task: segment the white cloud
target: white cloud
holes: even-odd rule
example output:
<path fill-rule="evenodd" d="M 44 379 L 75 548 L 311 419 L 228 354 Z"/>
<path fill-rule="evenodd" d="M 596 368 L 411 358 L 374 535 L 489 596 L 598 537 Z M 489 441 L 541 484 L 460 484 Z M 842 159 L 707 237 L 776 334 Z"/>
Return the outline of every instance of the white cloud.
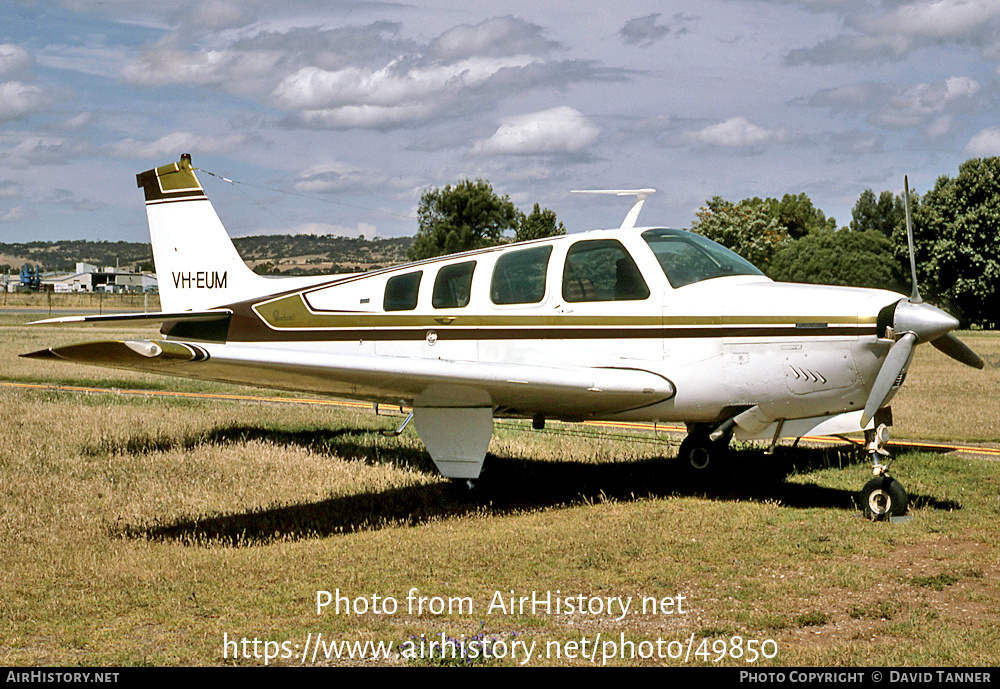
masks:
<path fill-rule="evenodd" d="M 874 122 L 882 126 L 898 128 L 918 126 L 928 123 L 934 124 L 945 114 L 965 109 L 975 104 L 976 98 L 982 87 L 975 79 L 964 77 L 955 77 L 939 82 L 917 84 L 894 95 L 874 117 Z"/>
<path fill-rule="evenodd" d="M 481 154 L 522 155 L 577 153 L 594 143 L 601 130 L 579 112 L 567 105 L 543 111 L 536 112 L 507 119 L 490 138 L 479 142 L 474 147 L 473 152 Z"/>
<path fill-rule="evenodd" d="M 17 223 L 31 217 L 32 213 L 23 206 L 20 205 L 6 210 L 0 214 L 0 223 Z"/>
<path fill-rule="evenodd" d="M 355 167 L 341 162 L 329 162 L 308 168 L 299 173 L 294 183 L 295 190 L 304 193 L 341 193 L 353 191 L 362 191 L 369 194 L 375 188 L 409 189 L 420 182 L 415 177 L 401 176 L 389 176 L 380 171 Z"/>
<path fill-rule="evenodd" d="M 24 168 L 37 165 L 62 165 L 67 163 L 72 159 L 91 152 L 90 147 L 85 143 L 61 136 L 29 135 L 16 135 L 10 138 L 16 140 L 17 144 L 0 154 L 0 166 L 15 168 Z"/>
<path fill-rule="evenodd" d="M 913 2 L 901 5 L 893 11 L 879 17 L 862 17 L 857 20 L 858 24 L 874 33 L 887 33 L 926 39 L 949 41 L 962 41 L 979 38 L 983 32 L 990 32 L 990 23 L 1000 17 L 1000 5 L 994 0 L 939 0 L 934 2 Z"/>
<path fill-rule="evenodd" d="M 820 107 L 828 107 L 835 111 L 864 111 L 886 101 L 891 95 L 891 87 L 881 84 L 867 82 L 859 84 L 853 84 L 824 89 L 817 92 L 806 101 L 810 105 Z"/>
<path fill-rule="evenodd" d="M 842 112 L 865 115 L 868 122 L 882 128 L 893 129 L 922 128 L 929 137 L 936 138 L 949 133 L 958 113 L 977 111 L 983 107 L 983 86 L 976 80 L 966 76 L 956 76 L 941 81 L 918 83 L 908 87 L 892 84 L 867 83 L 843 86 L 819 91 L 807 100 L 809 105 L 831 108 L 835 112 Z"/>
<path fill-rule="evenodd" d="M 348 129 L 353 128 L 376 129 L 389 129 L 428 119 L 437 111 L 437 104 L 416 102 L 397 106 L 360 105 L 318 110 L 303 110 L 296 113 L 290 121 L 302 126 L 323 129 Z"/>
<path fill-rule="evenodd" d="M 212 85 L 220 86 L 226 92 L 247 95 L 259 93 L 261 89 L 269 90 L 280 76 L 274 72 L 286 55 L 284 51 L 263 49 L 255 50 L 224 49 L 218 50 L 188 50 L 178 47 L 179 38 L 174 34 L 143 51 L 140 57 L 122 70 L 122 75 L 127 83 L 137 86 L 152 87 L 171 85 L 201 86 Z"/>
<path fill-rule="evenodd" d="M 785 59 L 787 65 L 814 64 L 824 65 L 851 62 L 879 62 L 887 60 L 900 60 L 912 45 L 912 41 L 906 37 L 895 35 L 858 36 L 845 34 L 823 41 L 811 48 L 791 50 Z"/>
<path fill-rule="evenodd" d="M 232 151 L 246 145 L 247 137 L 241 134 L 218 136 L 198 135 L 187 132 L 174 132 L 152 142 L 139 142 L 129 138 L 107 146 L 104 149 L 113 156 L 124 158 L 151 158 L 174 157 L 186 152 L 196 156 L 200 153 L 218 153 Z"/>
<path fill-rule="evenodd" d="M 192 14 L 187 18 L 190 25 L 198 29 L 215 31 L 247 25 L 248 21 L 243 9 L 236 3 L 219 0 L 208 0 L 207 2 L 201 1 L 194 4 Z"/>
<path fill-rule="evenodd" d="M 622 78 L 597 68 L 593 60 L 548 60 L 545 55 L 563 46 L 545 37 L 542 27 L 511 17 L 499 17 L 473 25 L 458 25 L 423 44 L 400 36 L 400 23 L 382 21 L 364 26 L 348 26 L 331 29 L 297 28 L 280 31 L 253 29 L 239 33 L 215 32 L 205 48 L 190 43 L 198 38 L 176 31 L 149 45 L 121 71 L 126 83 L 136 86 L 155 87 L 171 85 L 196 86 L 259 99 L 288 113 L 284 124 L 314 128 L 401 128 L 436 118 L 448 119 L 495 108 L 507 95 L 599 79 Z"/>
<path fill-rule="evenodd" d="M 834 133 L 828 136 L 828 142 L 836 153 L 857 156 L 864 156 L 881 153 L 885 151 L 884 135 L 866 130 L 855 130 L 851 131 Z"/>
<path fill-rule="evenodd" d="M 895 0 L 877 0 L 873 2 L 842 2 L 817 4 L 814 8 L 833 11 L 841 15 L 849 31 L 825 40 L 812 47 L 790 51 L 786 58 L 788 64 L 826 64 L 899 60 L 918 47 L 952 44 L 970 46 L 986 53 L 993 49 L 1000 26 L 1000 4 L 994 0 L 921 0 L 906 2 Z"/>
<path fill-rule="evenodd" d="M 781 142 L 789 138 L 785 129 L 772 130 L 761 127 L 751 122 L 743 116 L 736 116 L 718 124 L 712 125 L 698 131 L 687 133 L 684 138 L 693 143 L 730 148 L 751 148 L 768 144 Z"/>
<path fill-rule="evenodd" d="M 525 66 L 532 61 L 526 55 L 504 58 L 470 58 L 454 63 L 425 66 L 405 65 L 397 60 L 376 71 L 353 67 L 332 71 L 307 66 L 283 80 L 273 93 L 275 104 L 287 110 L 327 108 L 356 105 L 392 106 L 410 104 L 483 83 L 502 69 Z"/>
<path fill-rule="evenodd" d="M 26 50 L 16 45 L 10 44 L 0 44 L 0 77 L 4 77 L 18 74 L 27 70 L 31 67 L 33 60 L 31 54 Z"/>
<path fill-rule="evenodd" d="M 557 42 L 545 39 L 539 26 L 509 16 L 486 20 L 476 25 L 460 25 L 444 32 L 428 45 L 428 54 L 437 59 L 455 60 L 475 56 L 541 55 L 559 46 Z"/>
<path fill-rule="evenodd" d="M 547 63 L 538 63 L 529 55 L 469 58 L 454 63 L 426 65 L 397 60 L 379 69 L 352 67 L 334 71 L 305 67 L 285 79 L 273 92 L 274 105 L 291 112 L 290 122 L 320 128 L 393 128 L 441 117 L 448 118 L 473 109 L 494 107 L 502 92 L 527 89 L 540 84 L 585 78 L 586 69 L 569 75 L 561 74 L 558 62 L 550 71 Z"/>
<path fill-rule="evenodd" d="M 965 148 L 965 154 L 975 157 L 990 157 L 1000 155 L 1000 127 L 990 127 L 980 131 L 970 139 Z"/>
<path fill-rule="evenodd" d="M 54 102 L 54 96 L 40 87 L 16 81 L 0 83 L 0 122 L 16 119 L 33 113 L 44 108 Z"/>
<path fill-rule="evenodd" d="M 60 128 L 68 130 L 79 130 L 93 123 L 96 119 L 93 113 L 87 112 L 82 112 L 66 120 L 59 125 Z"/>

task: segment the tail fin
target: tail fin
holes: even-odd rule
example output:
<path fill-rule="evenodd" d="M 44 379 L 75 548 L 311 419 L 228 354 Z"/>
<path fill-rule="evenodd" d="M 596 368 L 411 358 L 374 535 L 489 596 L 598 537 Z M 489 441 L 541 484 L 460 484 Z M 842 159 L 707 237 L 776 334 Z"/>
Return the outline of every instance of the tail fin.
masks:
<path fill-rule="evenodd" d="M 158 279 L 162 311 L 169 312 L 206 309 L 264 295 L 274 290 L 267 279 L 253 273 L 240 257 L 219 218 L 195 175 L 189 154 L 184 154 L 179 162 L 137 174 L 137 186 L 144 189 L 150 235 Z"/>

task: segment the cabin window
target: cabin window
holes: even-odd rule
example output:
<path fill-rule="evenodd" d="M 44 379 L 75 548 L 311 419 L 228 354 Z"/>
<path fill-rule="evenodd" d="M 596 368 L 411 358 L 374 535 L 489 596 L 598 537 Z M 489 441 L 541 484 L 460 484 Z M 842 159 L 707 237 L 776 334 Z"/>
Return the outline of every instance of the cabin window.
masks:
<path fill-rule="evenodd" d="M 571 246 L 566 257 L 562 288 L 563 298 L 568 302 L 642 300 L 649 297 L 650 291 L 637 266 L 622 244 L 615 239 L 580 241 Z"/>
<path fill-rule="evenodd" d="M 548 263 L 552 250 L 552 246 L 540 246 L 505 253 L 497 260 L 493 273 L 490 292 L 492 302 L 499 305 L 514 304 L 529 304 L 541 302 L 545 294 Z"/>
<path fill-rule="evenodd" d="M 434 308 L 459 308 L 467 306 L 470 300 L 473 273 L 476 265 L 475 260 L 464 263 L 449 265 L 440 269 L 435 280 L 432 298 L 432 304 Z"/>
<path fill-rule="evenodd" d="M 672 287 L 677 288 L 704 280 L 733 275 L 763 275 L 763 273 L 747 261 L 730 250 L 704 237 L 688 231 L 665 229 L 657 229 L 643 232 L 642 236 L 652 250 Z"/>
<path fill-rule="evenodd" d="M 422 270 L 393 277 L 387 281 L 384 296 L 383 307 L 384 311 L 402 311 L 415 309 L 417 305 L 418 291 L 422 275 Z"/>

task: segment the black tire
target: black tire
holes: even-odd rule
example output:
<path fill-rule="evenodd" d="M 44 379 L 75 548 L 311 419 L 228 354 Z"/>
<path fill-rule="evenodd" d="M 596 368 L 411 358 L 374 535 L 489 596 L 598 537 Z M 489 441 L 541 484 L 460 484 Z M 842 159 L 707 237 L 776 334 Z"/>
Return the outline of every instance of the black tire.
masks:
<path fill-rule="evenodd" d="M 859 495 L 860 507 L 865 516 L 874 521 L 879 521 L 904 515 L 908 507 L 908 496 L 903 486 L 892 478 L 887 476 L 880 476 L 872 479 L 865 485 Z"/>
<path fill-rule="evenodd" d="M 707 433 L 696 432 L 690 434 L 682 441 L 677 457 L 680 461 L 684 470 L 694 476 L 705 476 L 717 473 L 728 452 L 728 442 L 721 440 L 717 442 L 711 441 Z"/>

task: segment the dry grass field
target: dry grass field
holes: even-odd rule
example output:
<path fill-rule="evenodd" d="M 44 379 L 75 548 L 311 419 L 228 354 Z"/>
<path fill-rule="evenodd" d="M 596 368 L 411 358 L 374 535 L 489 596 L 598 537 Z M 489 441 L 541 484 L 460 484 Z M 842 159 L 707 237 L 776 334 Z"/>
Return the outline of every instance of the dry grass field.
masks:
<path fill-rule="evenodd" d="M 117 336 L 113 329 L 24 328 L 28 315 L 0 315 L 0 554 L 0 663 L 7 665 L 478 665 L 995 666 L 1000 660 L 1000 462 L 966 456 L 901 450 L 893 469 L 912 495 L 911 521 L 873 524 L 858 517 L 853 497 L 870 472 L 850 446 L 790 449 L 767 458 L 756 448 L 740 448 L 730 473 L 711 485 L 689 483 L 670 462 L 679 439 L 557 423 L 538 433 L 525 424 L 500 422 L 491 449 L 488 486 L 472 501 L 438 477 L 412 429 L 395 439 L 378 433 L 400 422 L 367 409 L 256 401 L 116 393 L 121 388 L 262 395 L 271 393 L 20 359 L 15 355 L 59 343 Z M 993 365 L 982 373 L 959 367 L 929 347 L 921 347 L 904 390 L 894 404 L 897 437 L 1000 443 L 996 391 L 1000 385 L 1000 336 L 970 332 L 962 337 Z M 533 596 L 550 599 L 551 607 L 511 609 L 508 599 Z M 108 392 L 15 387 L 11 383 L 81 385 Z M 330 603 L 317 614 L 320 592 L 330 592 Z"/>
<path fill-rule="evenodd" d="M 81 310 L 90 313 L 112 313 L 148 310 L 152 312 L 160 310 L 159 294 L 105 294 L 100 292 L 88 293 L 56 293 L 48 292 L 18 293 L 0 292 L 0 309 L 22 309 L 38 314 L 47 315 L 48 310 Z"/>

